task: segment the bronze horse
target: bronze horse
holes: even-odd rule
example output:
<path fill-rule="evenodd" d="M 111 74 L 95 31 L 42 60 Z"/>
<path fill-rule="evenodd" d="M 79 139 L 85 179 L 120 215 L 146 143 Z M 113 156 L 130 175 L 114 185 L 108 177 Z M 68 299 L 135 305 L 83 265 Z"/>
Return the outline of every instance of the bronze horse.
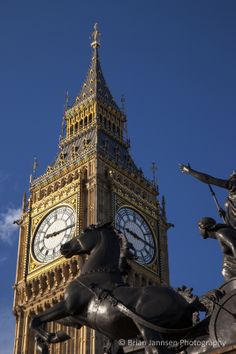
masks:
<path fill-rule="evenodd" d="M 77 255 L 87 254 L 88 258 L 83 265 L 79 276 L 69 284 L 65 291 L 64 300 L 42 313 L 33 317 L 30 326 L 36 333 L 39 353 L 48 354 L 48 344 L 65 341 L 71 338 L 64 332 L 49 333 L 44 327 L 47 322 L 54 321 L 77 328 L 85 325 L 98 331 L 112 341 L 134 339 L 141 335 L 147 344 L 151 341 L 159 342 L 166 338 L 183 338 L 183 328 L 192 328 L 192 315 L 196 308 L 190 304 L 177 292 L 170 287 L 159 285 L 144 287 L 130 287 L 123 282 L 119 266 L 120 254 L 120 245 L 117 233 L 111 225 L 106 225 L 102 227 L 88 227 L 81 235 L 62 245 L 61 253 L 67 258 Z M 122 313 L 104 294 L 104 289 L 106 294 L 110 294 L 121 303 L 147 321 L 164 329 L 162 334 L 149 328 L 132 318 Z M 165 345 L 154 344 L 147 347 L 145 353 L 156 354 L 174 353 Z M 206 333 L 200 329 L 198 336 L 204 338 Z M 193 348 L 189 353 L 200 353 Z M 121 347 L 118 353 L 124 353 Z"/>

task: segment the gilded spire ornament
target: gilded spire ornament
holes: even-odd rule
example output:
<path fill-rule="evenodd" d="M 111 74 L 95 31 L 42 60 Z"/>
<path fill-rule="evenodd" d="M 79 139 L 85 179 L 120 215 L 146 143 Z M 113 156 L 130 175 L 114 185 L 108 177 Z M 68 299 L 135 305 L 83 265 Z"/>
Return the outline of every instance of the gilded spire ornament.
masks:
<path fill-rule="evenodd" d="M 34 180 L 36 177 L 36 173 L 38 165 L 37 159 L 38 158 L 34 157 L 33 166 L 33 176 Z"/>
<path fill-rule="evenodd" d="M 100 43 L 99 39 L 101 35 L 101 34 L 98 30 L 98 23 L 95 23 L 94 28 L 94 30 L 91 37 L 92 39 L 91 47 L 95 49 L 95 48 L 99 48 L 100 47 Z"/>
<path fill-rule="evenodd" d="M 36 177 L 36 175 L 38 164 L 36 157 L 34 157 L 32 169 L 32 174 L 30 176 L 30 185 Z"/>

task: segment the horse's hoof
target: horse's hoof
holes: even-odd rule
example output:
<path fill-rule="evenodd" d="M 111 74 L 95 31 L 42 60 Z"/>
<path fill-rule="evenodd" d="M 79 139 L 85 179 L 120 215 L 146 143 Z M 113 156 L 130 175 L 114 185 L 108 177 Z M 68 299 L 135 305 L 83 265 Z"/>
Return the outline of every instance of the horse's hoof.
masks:
<path fill-rule="evenodd" d="M 41 339 L 43 338 L 37 337 L 35 338 L 36 340 L 37 354 L 49 354 L 49 351 L 48 346 L 46 342 Z"/>
<path fill-rule="evenodd" d="M 49 340 L 50 343 L 58 343 L 63 342 L 70 339 L 71 337 L 66 333 L 62 331 L 59 331 L 55 333 Z"/>

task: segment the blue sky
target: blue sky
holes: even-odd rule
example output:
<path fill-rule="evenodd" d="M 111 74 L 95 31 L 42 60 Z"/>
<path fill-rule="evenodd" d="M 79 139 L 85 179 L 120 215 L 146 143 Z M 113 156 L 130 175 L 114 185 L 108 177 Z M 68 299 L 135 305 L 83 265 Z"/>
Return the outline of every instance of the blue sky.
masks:
<path fill-rule="evenodd" d="M 89 37 L 94 23 L 98 21 L 102 34 L 100 56 L 104 74 L 114 98 L 119 103 L 121 95 L 125 95 L 132 154 L 137 164 L 142 167 L 146 175 L 151 178 L 151 161 L 157 162 L 160 194 L 166 197 L 168 220 L 176 225 L 169 232 L 169 251 L 171 282 L 174 286 L 185 284 L 193 287 L 197 295 L 222 283 L 221 270 L 222 255 L 216 241 L 201 239 L 195 222 L 202 216 L 217 216 L 214 204 L 206 186 L 188 176 L 181 174 L 178 168 L 180 162 L 190 162 L 192 167 L 226 179 L 236 166 L 235 156 L 236 106 L 236 44 L 236 3 L 232 0 L 170 0 L 82 1 L 68 0 L 36 1 L 14 1 L 2 2 L 0 8 L 0 101 L 1 133 L 0 148 L 1 155 L 0 176 L 0 244 L 1 318 L 4 328 L 0 338 L 1 354 L 12 354 L 12 340 L 14 329 L 14 319 L 11 315 L 17 246 L 17 228 L 10 224 L 17 214 L 21 203 L 23 192 L 28 190 L 33 158 L 37 155 L 39 166 L 39 174 L 43 172 L 56 155 L 63 111 L 65 92 L 69 90 L 72 103 L 79 91 L 87 71 L 91 54 Z M 216 189 L 222 205 L 227 191 Z"/>

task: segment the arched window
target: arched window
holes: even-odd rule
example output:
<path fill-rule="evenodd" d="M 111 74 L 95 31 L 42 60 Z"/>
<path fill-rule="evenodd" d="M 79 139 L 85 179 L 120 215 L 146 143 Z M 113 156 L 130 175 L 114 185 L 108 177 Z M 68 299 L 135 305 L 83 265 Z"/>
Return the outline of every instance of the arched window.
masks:
<path fill-rule="evenodd" d="M 81 119 L 79 125 L 81 130 L 83 127 L 83 119 Z"/>
<path fill-rule="evenodd" d="M 51 186 L 49 186 L 47 190 L 47 194 L 48 196 L 51 192 Z"/>
<path fill-rule="evenodd" d="M 61 182 L 61 187 L 64 187 L 66 184 L 66 179 L 64 177 Z"/>
<path fill-rule="evenodd" d="M 70 174 L 67 179 L 67 184 L 71 183 L 73 180 L 73 176 Z"/>
<path fill-rule="evenodd" d="M 41 200 L 44 196 L 45 194 L 45 190 L 41 190 L 39 196 L 39 200 Z"/>
<path fill-rule="evenodd" d="M 87 115 L 84 120 L 84 126 L 87 126 Z"/>
<path fill-rule="evenodd" d="M 92 122 L 92 114 L 90 114 L 89 117 L 89 124 L 93 123 Z"/>
<path fill-rule="evenodd" d="M 71 126 L 70 129 L 70 135 L 73 135 L 73 126 Z"/>

